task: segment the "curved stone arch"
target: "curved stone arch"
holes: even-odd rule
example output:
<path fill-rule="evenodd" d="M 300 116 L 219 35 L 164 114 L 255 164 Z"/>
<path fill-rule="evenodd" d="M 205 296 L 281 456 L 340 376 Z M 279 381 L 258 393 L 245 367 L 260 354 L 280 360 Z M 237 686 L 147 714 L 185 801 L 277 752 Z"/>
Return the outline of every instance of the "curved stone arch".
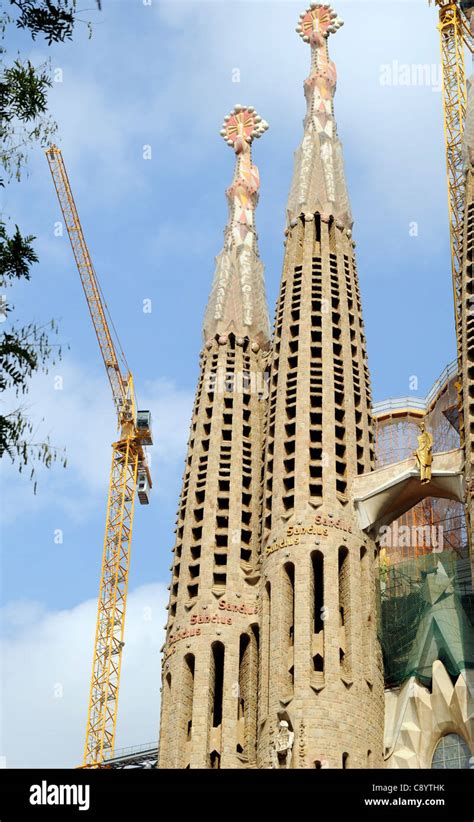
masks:
<path fill-rule="evenodd" d="M 425 485 L 420 482 L 419 473 L 413 457 L 384 467 L 355 478 L 353 484 L 354 502 L 358 516 L 360 527 L 370 535 L 375 538 L 381 527 L 389 525 L 403 514 L 428 497 L 447 499 L 463 502 L 465 493 L 463 468 L 464 464 L 464 454 L 461 448 L 433 455 L 432 472 L 432 480 Z"/>

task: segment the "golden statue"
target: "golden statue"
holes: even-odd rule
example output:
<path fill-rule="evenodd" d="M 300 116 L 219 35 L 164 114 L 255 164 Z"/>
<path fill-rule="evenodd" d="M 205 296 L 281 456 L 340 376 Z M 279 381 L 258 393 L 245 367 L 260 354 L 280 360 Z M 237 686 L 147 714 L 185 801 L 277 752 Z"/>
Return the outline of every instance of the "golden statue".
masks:
<path fill-rule="evenodd" d="M 420 433 L 418 437 L 418 449 L 414 452 L 420 472 L 421 483 L 425 484 L 430 482 L 431 478 L 431 467 L 433 459 L 432 449 L 433 443 L 433 438 L 431 433 L 426 430 L 424 422 L 421 422 L 419 427 L 420 429 Z"/>

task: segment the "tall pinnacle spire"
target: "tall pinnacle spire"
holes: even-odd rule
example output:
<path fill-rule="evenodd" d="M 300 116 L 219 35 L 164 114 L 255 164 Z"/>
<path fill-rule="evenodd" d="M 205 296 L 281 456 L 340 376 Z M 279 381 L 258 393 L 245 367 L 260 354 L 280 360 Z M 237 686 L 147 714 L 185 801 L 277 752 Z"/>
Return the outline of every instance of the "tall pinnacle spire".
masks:
<path fill-rule="evenodd" d="M 206 341 L 212 339 L 216 334 L 223 335 L 231 332 L 240 337 L 248 337 L 263 347 L 267 347 L 270 337 L 270 332 L 263 274 L 264 268 L 259 257 L 255 224 L 255 211 L 258 201 L 260 182 L 258 168 L 252 164 L 251 145 L 254 138 L 259 138 L 268 129 L 268 125 L 257 113 L 254 108 L 236 105 L 230 114 L 226 116 L 220 134 L 235 151 L 236 163 L 232 182 L 226 193 L 229 209 L 229 217 L 224 233 L 224 248 L 217 257 L 214 280 L 204 320 L 204 336 Z"/>
<path fill-rule="evenodd" d="M 300 20 L 296 30 L 303 40 L 311 45 L 311 64 L 310 73 L 304 83 L 304 90 L 307 103 L 307 112 L 304 122 L 304 135 L 302 143 L 295 155 L 295 168 L 287 208 L 288 224 L 296 220 L 301 213 L 320 213 L 323 218 L 331 216 L 346 229 L 352 229 L 352 219 L 346 186 L 341 143 L 338 138 L 333 109 L 333 99 L 336 87 L 336 65 L 329 59 L 328 46 L 328 37 L 342 26 L 343 22 L 330 5 L 313 2 L 307 10 L 300 15 Z"/>
<path fill-rule="evenodd" d="M 369 375 L 359 287 L 341 150 L 331 106 L 337 75 L 327 53 L 327 39 L 342 23 L 329 6 L 315 3 L 300 16 L 297 32 L 311 47 L 311 71 L 304 85 L 308 108 L 288 206 L 289 224 L 275 320 L 265 438 L 261 555 L 261 661 L 259 685 L 258 767 L 286 767 L 280 753 L 285 735 L 282 719 L 298 741 L 298 754 L 293 755 L 291 768 L 356 768 L 383 766 L 383 675 L 376 629 L 377 550 L 360 528 L 353 491 L 354 480 L 373 467 L 373 439 Z"/>

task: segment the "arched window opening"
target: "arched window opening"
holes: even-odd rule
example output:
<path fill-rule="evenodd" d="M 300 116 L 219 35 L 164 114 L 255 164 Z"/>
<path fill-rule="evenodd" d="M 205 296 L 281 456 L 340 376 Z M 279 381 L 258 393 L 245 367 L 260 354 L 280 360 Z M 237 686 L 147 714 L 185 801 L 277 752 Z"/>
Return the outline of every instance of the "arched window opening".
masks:
<path fill-rule="evenodd" d="M 213 644 L 212 648 L 214 673 L 213 703 L 212 718 L 212 726 L 216 728 L 221 725 L 222 721 L 223 695 L 224 665 L 224 646 L 218 642 Z"/>
<path fill-rule="evenodd" d="M 442 737 L 439 741 L 433 754 L 431 766 L 432 769 L 469 769 L 472 756 L 468 745 L 462 737 L 456 733 L 451 733 Z"/>
<path fill-rule="evenodd" d="M 311 613 L 312 629 L 312 652 L 313 672 L 322 675 L 317 679 L 323 682 L 324 666 L 324 561 L 323 554 L 319 551 L 314 551 L 311 556 L 311 601 L 312 609 Z"/>
<path fill-rule="evenodd" d="M 289 562 L 284 565 L 283 570 L 282 606 L 282 619 L 284 651 L 283 663 L 285 668 L 284 673 L 284 678 L 286 682 L 286 688 L 291 692 L 294 687 L 294 642 L 295 620 L 295 569 L 293 564 Z"/>

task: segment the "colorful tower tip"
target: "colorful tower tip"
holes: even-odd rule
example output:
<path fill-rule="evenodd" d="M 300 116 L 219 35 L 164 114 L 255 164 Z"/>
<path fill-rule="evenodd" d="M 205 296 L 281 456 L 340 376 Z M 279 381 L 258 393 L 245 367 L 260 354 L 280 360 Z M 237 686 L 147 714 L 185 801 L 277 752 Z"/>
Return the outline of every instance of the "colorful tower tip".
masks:
<path fill-rule="evenodd" d="M 343 21 L 329 4 L 323 4 L 312 2 L 305 12 L 301 13 L 298 25 L 297 24 L 296 31 L 304 41 L 311 44 L 311 46 L 322 46 L 324 40 L 328 38 L 329 34 L 334 34 L 343 25 Z"/>
<path fill-rule="evenodd" d="M 236 104 L 230 114 L 225 117 L 224 121 L 220 134 L 229 146 L 233 147 L 236 153 L 240 154 L 244 147 L 244 143 L 251 144 L 254 138 L 260 138 L 269 127 L 268 123 L 260 117 L 253 106 L 245 106 Z"/>

